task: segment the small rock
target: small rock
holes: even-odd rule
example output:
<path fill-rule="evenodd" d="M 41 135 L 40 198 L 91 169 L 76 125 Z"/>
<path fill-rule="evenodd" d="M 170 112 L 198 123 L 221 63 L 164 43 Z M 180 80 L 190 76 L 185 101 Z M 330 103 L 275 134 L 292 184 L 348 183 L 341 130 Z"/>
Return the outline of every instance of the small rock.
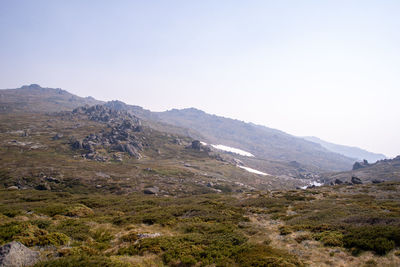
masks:
<path fill-rule="evenodd" d="M 58 140 L 62 138 L 63 136 L 63 134 L 59 133 L 56 134 L 56 135 L 52 137 L 52 140 Z"/>
<path fill-rule="evenodd" d="M 0 267 L 14 267 L 31 266 L 35 264 L 39 259 L 39 252 L 36 252 L 28 248 L 22 244 L 18 242 L 13 241 L 13 242 L 6 244 L 0 248 Z"/>
<path fill-rule="evenodd" d="M 140 239 L 147 238 L 153 238 L 161 236 L 161 234 L 159 233 L 140 233 L 136 236 Z"/>
<path fill-rule="evenodd" d="M 159 192 L 159 188 L 156 186 L 152 187 L 145 188 L 143 192 L 146 194 L 157 194 Z"/>
<path fill-rule="evenodd" d="M 375 179 L 373 180 L 372 181 L 373 184 L 378 184 L 384 182 L 381 180 Z"/>
<path fill-rule="evenodd" d="M 10 190 L 16 190 L 20 189 L 16 186 L 11 186 L 6 189 Z"/>

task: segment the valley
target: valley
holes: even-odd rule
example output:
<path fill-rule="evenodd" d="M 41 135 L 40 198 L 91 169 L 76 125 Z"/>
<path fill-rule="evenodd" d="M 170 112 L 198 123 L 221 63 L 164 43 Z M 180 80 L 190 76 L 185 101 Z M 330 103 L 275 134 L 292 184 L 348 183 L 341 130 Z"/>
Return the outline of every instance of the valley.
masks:
<path fill-rule="evenodd" d="M 34 266 L 349 266 L 400 266 L 400 175 L 399 158 L 381 160 L 371 164 L 367 162 L 355 163 L 354 159 L 328 150 L 320 145 L 273 129 L 207 114 L 195 109 L 168 111 L 164 113 L 153 112 L 117 101 L 103 102 L 90 98 L 81 98 L 60 89 L 43 88 L 37 85 L 0 91 L 0 245 L 15 241 L 38 253 L 34 258 Z"/>

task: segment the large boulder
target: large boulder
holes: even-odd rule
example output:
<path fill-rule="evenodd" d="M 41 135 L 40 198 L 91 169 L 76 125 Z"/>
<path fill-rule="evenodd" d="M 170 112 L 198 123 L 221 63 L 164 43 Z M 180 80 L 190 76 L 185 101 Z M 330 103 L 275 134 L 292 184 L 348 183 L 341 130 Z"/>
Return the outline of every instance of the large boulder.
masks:
<path fill-rule="evenodd" d="M 28 248 L 22 244 L 18 242 L 13 241 L 13 242 L 6 244 L 0 248 L 0 267 L 14 267 L 31 266 L 35 264 L 39 259 L 39 253 Z"/>
<path fill-rule="evenodd" d="M 362 184 L 361 178 L 360 180 L 357 176 L 356 178 L 356 176 L 352 176 L 351 181 L 353 184 Z"/>
<path fill-rule="evenodd" d="M 201 142 L 198 140 L 194 140 L 191 145 L 191 148 L 195 150 L 201 150 L 202 146 Z"/>
<path fill-rule="evenodd" d="M 338 185 L 340 184 L 344 184 L 342 183 L 344 182 L 339 179 L 336 179 L 334 183 Z"/>

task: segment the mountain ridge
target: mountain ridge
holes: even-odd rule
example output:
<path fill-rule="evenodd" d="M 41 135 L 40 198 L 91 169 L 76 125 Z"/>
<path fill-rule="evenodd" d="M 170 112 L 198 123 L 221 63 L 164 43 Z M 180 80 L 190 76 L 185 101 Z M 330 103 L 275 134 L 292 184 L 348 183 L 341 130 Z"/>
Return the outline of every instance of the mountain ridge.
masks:
<path fill-rule="evenodd" d="M 285 162 L 295 161 L 316 171 L 339 171 L 350 170 L 355 160 L 328 150 L 320 145 L 289 134 L 279 130 L 238 120 L 210 114 L 196 108 L 174 109 L 162 112 L 154 112 L 135 105 L 130 105 L 118 100 L 105 102 L 96 100 L 91 97 L 80 97 L 61 89 L 43 88 L 35 84 L 16 89 L 0 90 L 0 101 L 5 111 L 17 112 L 26 109 L 32 112 L 49 112 L 60 111 L 60 109 L 71 110 L 80 106 L 102 104 L 118 109 L 123 109 L 142 119 L 144 123 L 150 125 L 156 129 L 168 132 L 181 134 L 213 144 L 220 144 L 237 148 L 247 151 L 263 159 L 274 160 Z"/>
<path fill-rule="evenodd" d="M 358 147 L 354 146 L 349 146 L 338 144 L 333 143 L 326 141 L 314 136 L 307 136 L 303 138 L 309 141 L 317 143 L 329 150 L 346 156 L 358 160 L 362 160 L 366 159 L 370 162 L 375 162 L 379 160 L 386 159 L 387 157 L 383 154 L 378 153 L 374 153 Z"/>

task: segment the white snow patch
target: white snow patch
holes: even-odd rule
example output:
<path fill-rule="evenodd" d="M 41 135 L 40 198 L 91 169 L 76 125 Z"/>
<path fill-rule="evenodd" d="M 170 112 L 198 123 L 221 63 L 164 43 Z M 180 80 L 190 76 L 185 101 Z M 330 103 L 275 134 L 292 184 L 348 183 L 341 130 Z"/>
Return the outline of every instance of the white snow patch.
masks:
<path fill-rule="evenodd" d="M 249 172 L 261 175 L 269 175 L 269 174 L 253 169 L 249 167 L 241 166 L 237 165 L 238 167 L 243 169 Z"/>
<path fill-rule="evenodd" d="M 254 155 L 246 151 L 240 149 L 227 146 L 223 145 L 210 145 L 213 147 L 217 149 L 221 150 L 238 154 L 244 156 L 250 157 L 254 157 Z"/>
<path fill-rule="evenodd" d="M 313 185 L 317 187 L 319 187 L 323 185 L 323 183 L 320 183 L 316 181 L 313 181 L 308 184 L 310 185 L 306 185 L 299 188 L 303 189 L 307 189 L 309 186 L 313 186 Z"/>

